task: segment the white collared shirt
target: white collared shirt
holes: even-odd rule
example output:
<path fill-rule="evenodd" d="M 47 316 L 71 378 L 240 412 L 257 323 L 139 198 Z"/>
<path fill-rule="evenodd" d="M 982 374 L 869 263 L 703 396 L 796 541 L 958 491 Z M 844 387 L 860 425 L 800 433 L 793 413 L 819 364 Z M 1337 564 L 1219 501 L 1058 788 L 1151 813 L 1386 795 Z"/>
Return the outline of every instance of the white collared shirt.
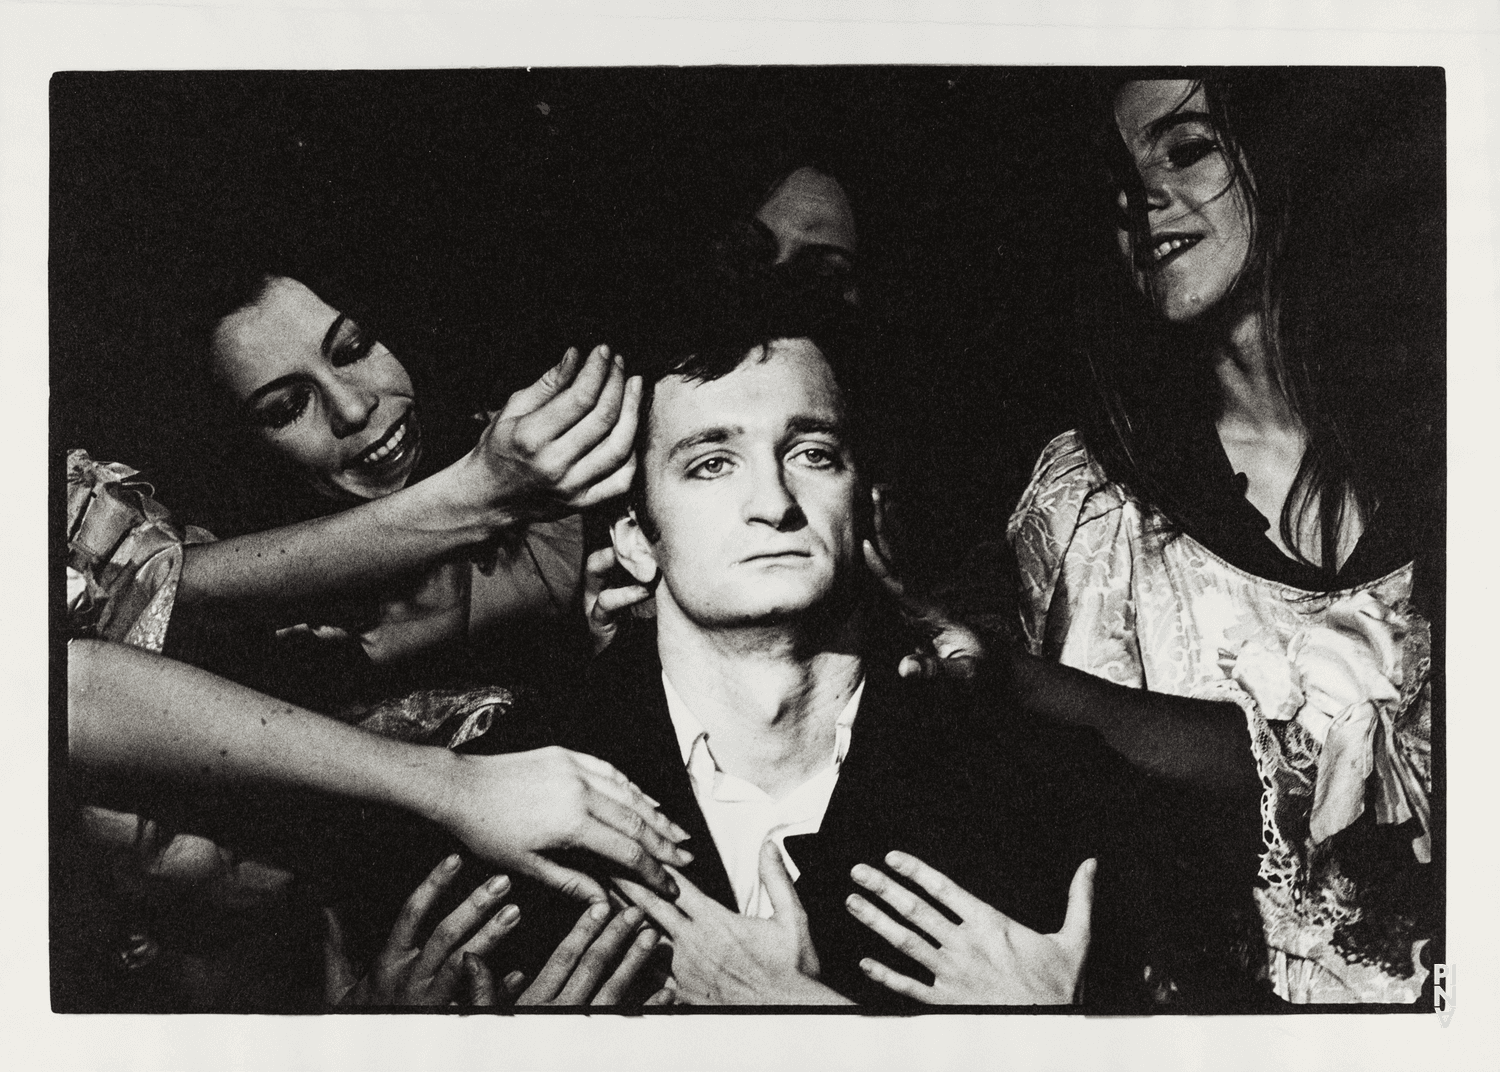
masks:
<path fill-rule="evenodd" d="M 720 769 L 711 752 L 709 736 L 663 673 L 662 679 L 669 712 L 684 763 L 698 803 L 727 871 L 740 913 L 768 919 L 773 914 L 771 902 L 759 876 L 759 853 L 767 838 L 773 838 L 794 881 L 800 872 L 786 851 L 784 837 L 818 832 L 848 748 L 864 685 L 863 677 L 836 721 L 835 748 L 826 767 L 778 801 L 754 784 Z"/>

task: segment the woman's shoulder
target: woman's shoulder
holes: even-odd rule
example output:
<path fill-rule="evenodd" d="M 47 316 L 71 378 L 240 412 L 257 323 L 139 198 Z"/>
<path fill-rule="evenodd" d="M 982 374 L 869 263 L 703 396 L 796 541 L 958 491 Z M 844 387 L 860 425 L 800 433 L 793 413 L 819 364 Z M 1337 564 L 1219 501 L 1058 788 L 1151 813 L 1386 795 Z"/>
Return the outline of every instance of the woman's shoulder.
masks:
<path fill-rule="evenodd" d="M 1053 518 L 1061 512 L 1079 516 L 1094 516 L 1120 508 L 1125 502 L 1124 490 L 1108 479 L 1080 431 L 1073 429 L 1055 436 L 1042 450 L 1034 467 L 1031 479 L 1012 515 L 1008 528 L 1012 535 L 1028 516 L 1045 515 Z"/>

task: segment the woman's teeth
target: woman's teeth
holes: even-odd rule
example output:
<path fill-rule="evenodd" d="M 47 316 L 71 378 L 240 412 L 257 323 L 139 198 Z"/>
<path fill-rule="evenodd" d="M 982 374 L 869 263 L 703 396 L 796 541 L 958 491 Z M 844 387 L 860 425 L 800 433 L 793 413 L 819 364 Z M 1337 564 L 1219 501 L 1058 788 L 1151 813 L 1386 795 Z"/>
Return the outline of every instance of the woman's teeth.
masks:
<path fill-rule="evenodd" d="M 368 465 L 375 465 L 382 461 L 400 446 L 407 433 L 407 420 L 402 420 L 386 440 L 373 450 L 365 455 L 361 464 Z"/>
<path fill-rule="evenodd" d="M 1197 238 L 1172 238 L 1161 241 L 1152 251 L 1152 261 L 1159 261 L 1172 252 L 1185 247 L 1193 245 L 1197 242 Z"/>

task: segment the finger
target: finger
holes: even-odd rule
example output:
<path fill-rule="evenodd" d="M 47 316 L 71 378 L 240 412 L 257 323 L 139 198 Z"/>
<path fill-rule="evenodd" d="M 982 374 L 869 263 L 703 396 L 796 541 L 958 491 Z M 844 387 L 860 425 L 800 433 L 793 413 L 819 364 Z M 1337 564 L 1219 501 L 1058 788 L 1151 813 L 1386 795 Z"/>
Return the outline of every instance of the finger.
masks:
<path fill-rule="evenodd" d="M 610 357 L 608 347 L 600 346 L 591 352 L 569 385 L 536 409 L 520 419 L 517 426 L 517 433 L 523 441 L 535 444 L 539 451 L 561 439 L 586 416 L 591 413 L 612 373 L 618 372 L 616 364 Z"/>
<path fill-rule="evenodd" d="M 633 453 L 627 455 L 623 463 L 611 474 L 585 491 L 573 495 L 568 501 L 573 509 L 581 511 L 624 496 L 630 491 L 636 470 L 637 462 Z"/>
<path fill-rule="evenodd" d="M 886 863 L 899 874 L 913 880 L 940 903 L 951 910 L 962 920 L 981 914 L 989 906 L 963 889 L 941 872 L 925 863 L 913 855 L 898 851 L 892 851 L 886 855 Z"/>
<path fill-rule="evenodd" d="M 459 945 L 494 912 L 500 901 L 512 887 L 509 878 L 499 874 L 478 887 L 455 909 L 440 922 L 423 945 L 421 953 L 414 966 L 414 976 L 419 979 L 435 975 Z M 455 960 L 450 974 L 456 977 L 458 965 Z"/>
<path fill-rule="evenodd" d="M 892 505 L 888 487 L 882 484 L 876 484 L 871 486 L 872 508 L 872 520 L 877 548 L 884 562 L 894 567 L 896 559 L 892 537 L 893 520 L 890 516 Z"/>
<path fill-rule="evenodd" d="M 693 861 L 693 854 L 662 833 L 663 828 L 669 828 L 667 821 L 641 800 L 628 798 L 630 803 L 622 803 L 615 793 L 608 790 L 600 790 L 590 796 L 588 805 L 590 813 L 630 839 L 637 842 L 662 862 L 685 866 Z"/>
<path fill-rule="evenodd" d="M 658 802 L 647 795 L 614 766 L 599 758 L 581 752 L 568 752 L 569 756 L 592 776 L 589 780 L 591 787 L 635 808 L 655 828 L 673 841 L 684 841 L 690 838 L 688 832 L 673 822 L 660 812 Z"/>
<path fill-rule="evenodd" d="M 852 893 L 846 900 L 846 909 L 857 920 L 872 930 L 897 950 L 937 974 L 940 962 L 937 949 L 917 934 L 896 922 L 860 895 Z"/>
<path fill-rule="evenodd" d="M 773 839 L 768 838 L 762 845 L 759 863 L 759 874 L 770 898 L 775 919 L 786 921 L 795 926 L 805 923 L 806 914 L 784 861 L 782 852 Z"/>
<path fill-rule="evenodd" d="M 926 680 L 938 677 L 940 673 L 940 660 L 933 656 L 917 653 L 903 656 L 898 666 L 898 676 L 908 679 Z"/>
<path fill-rule="evenodd" d="M 473 1006 L 493 1006 L 497 1004 L 495 983 L 491 971 L 478 956 L 471 952 L 465 952 L 463 956 L 464 972 L 469 984 L 470 1001 Z"/>
<path fill-rule="evenodd" d="M 534 411 L 549 401 L 560 391 L 566 388 L 575 378 L 580 362 L 580 351 L 575 347 L 569 347 L 560 362 L 549 369 L 533 384 L 511 395 L 502 409 L 494 417 L 495 421 L 518 419 Z"/>
<path fill-rule="evenodd" d="M 336 912 L 331 908 L 325 907 L 322 911 L 325 925 L 324 956 L 325 975 L 324 986 L 325 1003 L 331 1006 L 339 1004 L 353 988 L 358 980 L 347 954 L 343 929 Z"/>
<path fill-rule="evenodd" d="M 650 598 L 652 594 L 650 590 L 641 585 L 627 585 L 618 587 L 604 589 L 599 594 L 591 611 L 591 616 L 600 625 L 612 624 L 611 619 L 621 612 Z"/>
<path fill-rule="evenodd" d="M 583 469 L 596 448 L 609 441 L 621 420 L 623 404 L 627 395 L 627 378 L 624 373 L 622 359 L 617 357 L 607 364 L 603 383 L 588 411 L 556 439 L 550 450 L 553 460 L 566 459 L 570 486 L 578 491 L 594 481 L 586 479 Z M 628 445 L 605 470 L 595 472 L 598 460 L 586 468 L 598 478 L 614 470 L 629 452 Z"/>
<path fill-rule="evenodd" d="M 870 958 L 865 958 L 860 961 L 860 968 L 874 981 L 898 993 L 926 1003 L 933 1003 L 935 999 L 934 989 L 898 973 Z"/>
<path fill-rule="evenodd" d="M 641 879 L 653 888 L 669 897 L 676 897 L 677 890 L 663 866 L 639 840 L 635 840 L 599 819 L 593 812 L 593 808 L 603 809 L 604 796 L 596 794 L 591 799 L 591 811 L 584 823 L 570 838 L 571 847 L 585 849 Z"/>
<path fill-rule="evenodd" d="M 954 926 L 925 900 L 875 868 L 860 864 L 854 867 L 851 873 L 856 883 L 878 896 L 900 915 L 929 934 L 940 943 L 944 942 Z"/>
<path fill-rule="evenodd" d="M 618 563 L 612 546 L 605 546 L 593 552 L 587 556 L 585 564 L 585 576 L 588 581 L 596 582 L 600 591 L 608 590 L 606 583 L 610 572 Z"/>
<path fill-rule="evenodd" d="M 524 988 L 526 977 L 524 973 L 518 970 L 509 973 L 504 977 L 501 984 L 509 996 L 513 998 L 520 994 Z"/>
<path fill-rule="evenodd" d="M 417 934 L 422 922 L 438 897 L 456 876 L 461 860 L 456 853 L 441 861 L 405 902 L 390 933 L 386 950 L 409 950 L 417 947 Z"/>
<path fill-rule="evenodd" d="M 663 1006 L 675 1004 L 675 991 L 669 986 L 663 986 L 655 992 L 643 1002 L 643 1006 Z"/>
<path fill-rule="evenodd" d="M 638 907 L 632 906 L 611 919 L 600 934 L 592 941 L 556 999 L 557 1004 L 579 1005 L 589 1003 L 599 989 L 611 967 L 621 959 L 621 954 L 630 948 L 636 928 L 645 916 Z"/>
<path fill-rule="evenodd" d="M 1091 917 L 1098 860 L 1090 858 L 1080 865 L 1072 880 L 1069 891 L 1067 912 L 1059 935 L 1075 948 L 1086 950 L 1090 941 L 1091 929 Z"/>
<path fill-rule="evenodd" d="M 607 903 L 607 895 L 603 887 L 588 875 L 533 854 L 527 860 L 528 874 L 570 898 L 599 903 Z"/>
<path fill-rule="evenodd" d="M 862 543 L 863 554 L 867 566 L 889 593 L 899 601 L 905 601 L 905 586 L 894 574 L 889 566 L 869 539 L 864 539 Z"/>
<path fill-rule="evenodd" d="M 642 969 L 648 965 L 659 941 L 659 933 L 648 927 L 636 934 L 620 963 L 592 1000 L 593 1005 L 614 1005 L 623 1001 Z"/>
<path fill-rule="evenodd" d="M 470 954 L 482 958 L 487 957 L 507 934 L 514 929 L 519 922 L 521 914 L 519 907 L 512 904 L 505 906 L 482 926 L 471 938 L 442 961 L 434 976 L 433 989 L 445 992 L 451 992 L 456 989 L 463 964 L 463 958 Z"/>
<path fill-rule="evenodd" d="M 625 894 L 645 911 L 652 919 L 669 937 L 675 935 L 690 922 L 689 918 L 677 905 L 658 896 L 652 891 L 636 883 L 623 879 L 616 879 L 617 883 Z"/>
<path fill-rule="evenodd" d="M 700 918 L 706 913 L 729 911 L 714 899 L 705 894 L 692 882 L 674 868 L 668 867 L 667 871 L 677 884 L 678 891 L 675 902 L 679 909 L 690 919 Z"/>
<path fill-rule="evenodd" d="M 554 951 L 531 985 L 520 996 L 516 1004 L 533 1005 L 552 1001 L 573 973 L 574 968 L 594 938 L 604 927 L 609 915 L 609 906 L 604 901 L 589 907 Z"/>
<path fill-rule="evenodd" d="M 614 402 L 612 392 L 605 393 L 614 404 L 610 409 L 599 409 L 560 441 L 560 445 L 571 448 L 584 442 L 584 430 L 591 422 L 609 420 L 609 425 L 601 425 L 604 434 L 585 449 L 577 451 L 578 460 L 569 469 L 569 483 L 578 493 L 588 492 L 590 498 L 598 500 L 597 491 L 589 491 L 593 486 L 618 473 L 630 458 L 634 447 L 642 390 L 641 377 L 630 377 L 623 385 L 618 402 Z M 626 487 L 620 490 L 628 490 L 629 478 L 625 479 Z M 606 399 L 601 396 L 601 408 Z"/>

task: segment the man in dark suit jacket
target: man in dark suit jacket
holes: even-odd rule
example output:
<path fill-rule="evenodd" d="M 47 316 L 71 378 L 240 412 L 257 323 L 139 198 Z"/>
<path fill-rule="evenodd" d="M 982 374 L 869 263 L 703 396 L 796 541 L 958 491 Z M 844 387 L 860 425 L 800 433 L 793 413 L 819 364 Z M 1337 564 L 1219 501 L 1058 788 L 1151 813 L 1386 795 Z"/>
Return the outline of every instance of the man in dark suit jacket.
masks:
<path fill-rule="evenodd" d="M 620 644 L 598 664 L 558 742 L 614 763 L 691 835 L 692 863 L 680 871 L 676 905 L 628 883 L 619 883 L 674 940 L 674 974 L 686 999 L 792 1003 L 846 999 L 882 1007 L 905 1000 L 871 979 L 860 963 L 870 957 L 920 982 L 934 977 L 851 914 L 852 867 L 880 864 L 892 849 L 914 854 L 1005 915 L 1060 964 L 1066 989 L 1045 995 L 1005 986 L 964 991 L 975 1002 L 1069 1001 L 1087 948 L 1087 926 L 1048 946 L 1040 934 L 1062 927 L 1070 896 L 1092 896 L 1070 880 L 1108 837 L 1094 789 L 1055 761 L 1065 753 L 1027 731 L 1006 736 L 1004 718 L 982 693 L 897 678 L 901 639 L 875 606 L 861 557 L 867 491 L 858 476 L 849 403 L 834 366 L 838 335 L 808 321 L 769 317 L 700 347 L 649 387 L 637 444 L 638 467 L 630 512 L 613 525 L 613 542 L 620 564 L 656 595 L 657 628 L 637 645 Z M 865 900 L 899 918 L 901 896 L 865 882 Z M 1023 956 L 996 932 L 991 953 L 1001 958 Z"/>

